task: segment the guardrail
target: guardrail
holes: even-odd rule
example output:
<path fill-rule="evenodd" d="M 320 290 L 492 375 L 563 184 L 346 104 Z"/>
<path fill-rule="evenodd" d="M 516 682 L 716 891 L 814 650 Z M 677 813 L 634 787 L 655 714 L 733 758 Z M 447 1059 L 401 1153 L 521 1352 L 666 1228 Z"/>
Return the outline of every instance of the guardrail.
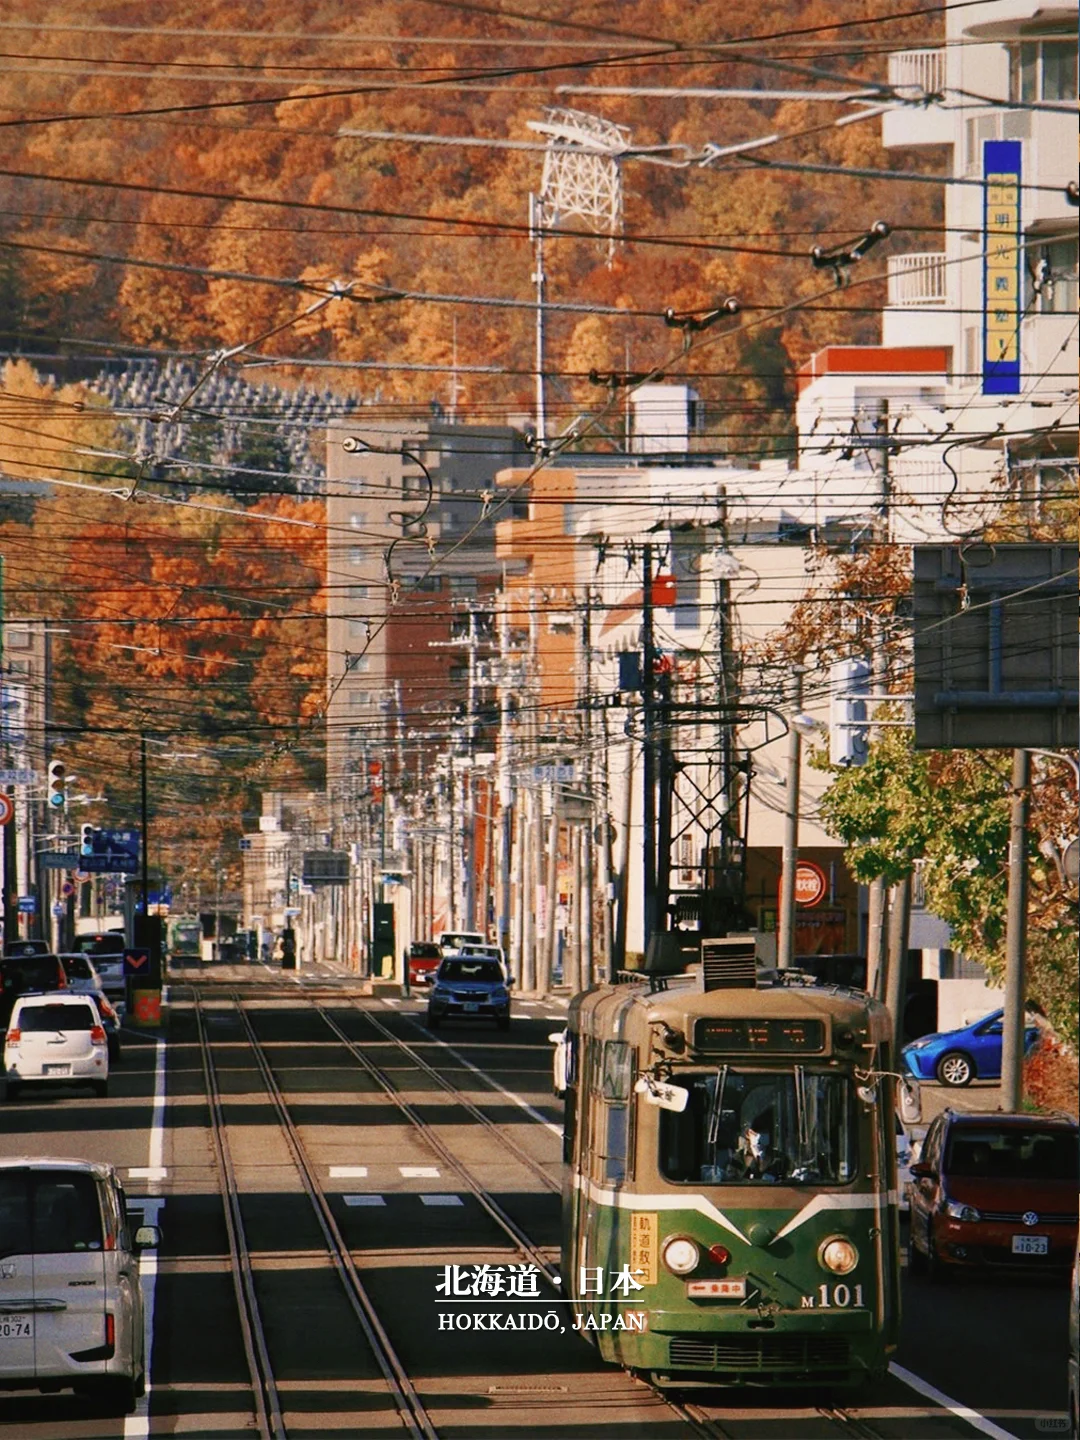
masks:
<path fill-rule="evenodd" d="M 895 89 L 919 91 L 928 94 L 938 94 L 944 89 L 946 77 L 946 57 L 944 49 L 920 49 L 892 53 L 888 57 L 888 84 Z"/>

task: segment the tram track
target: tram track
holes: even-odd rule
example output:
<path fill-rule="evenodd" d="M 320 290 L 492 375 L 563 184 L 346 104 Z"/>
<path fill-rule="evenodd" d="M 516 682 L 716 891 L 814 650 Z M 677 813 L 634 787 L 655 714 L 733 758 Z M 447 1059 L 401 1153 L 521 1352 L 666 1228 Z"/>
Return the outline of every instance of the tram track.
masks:
<path fill-rule="evenodd" d="M 544 1166 L 464 1092 L 419 1053 L 418 1045 L 394 1033 L 380 1018 L 345 994 L 327 989 L 301 993 L 313 1012 L 421 1137 L 425 1145 L 457 1178 L 518 1253 L 530 1260 L 557 1290 L 558 1274 L 537 1243 L 513 1219 L 403 1093 L 389 1074 L 364 1051 L 364 1041 L 352 1038 L 329 1012 L 329 1007 L 357 1014 L 384 1043 L 389 1043 L 426 1079 L 434 1083 L 452 1102 L 485 1130 L 551 1193 L 562 1188 Z M 290 1140 L 305 1187 L 328 1236 L 328 1248 L 333 1256 L 332 1238 L 340 1248 L 335 1263 L 344 1274 L 356 1270 L 287 1109 L 263 1046 L 244 1007 L 245 1000 L 264 996 L 245 996 L 230 994 L 283 1128 Z M 628 1372 L 699 1440 L 740 1440 L 759 1433 L 763 1415 L 748 1419 L 716 1412 L 721 1407 L 660 1388 L 643 1376 Z M 800 1435 L 821 1440 L 883 1440 L 878 1431 L 842 1407 L 810 1405 L 800 1419 Z M 403 1416 L 410 1434 L 437 1440 L 437 1433 L 425 1415 L 428 1428 L 418 1428 L 413 1408 L 406 1400 Z M 262 1433 L 277 1439 L 277 1432 L 270 1430 Z"/>
<path fill-rule="evenodd" d="M 240 999 L 231 996 L 242 1029 L 270 1099 L 303 1188 L 312 1207 L 330 1259 L 407 1433 L 416 1440 L 438 1440 L 438 1433 L 391 1342 L 356 1267 L 261 1044 Z M 217 1080 L 210 1039 L 204 1022 L 200 997 L 193 988 L 192 999 L 210 1110 L 215 1153 L 219 1165 L 231 1260 L 252 1387 L 255 1413 L 261 1440 L 287 1440 L 288 1433 L 268 1351 L 254 1283 L 254 1270 L 245 1236 L 238 1183 L 229 1148 L 227 1122 Z"/>

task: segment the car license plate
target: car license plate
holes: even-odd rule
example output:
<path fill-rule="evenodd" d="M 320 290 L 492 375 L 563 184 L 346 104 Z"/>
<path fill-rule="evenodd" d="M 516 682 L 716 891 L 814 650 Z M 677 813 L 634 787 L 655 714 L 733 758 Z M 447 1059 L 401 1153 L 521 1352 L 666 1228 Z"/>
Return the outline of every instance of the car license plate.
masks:
<path fill-rule="evenodd" d="M 18 1339 L 33 1338 L 33 1322 L 30 1318 L 0 1316 L 0 1340 L 7 1339 Z"/>
<path fill-rule="evenodd" d="M 67 1076 L 71 1074 L 71 1067 L 70 1063 L 43 1064 L 43 1075 Z"/>
<path fill-rule="evenodd" d="M 1013 1235 L 1012 1240 L 1012 1254 L 1048 1255 L 1048 1236 Z"/>
<path fill-rule="evenodd" d="M 480 1006 L 477 1002 L 466 1002 L 463 1007 L 465 1012 L 470 1013 L 479 1012 Z"/>
<path fill-rule="evenodd" d="M 746 1298 L 746 1278 L 741 1278 L 688 1281 L 686 1287 L 688 1298 L 711 1298 L 742 1299 Z"/>

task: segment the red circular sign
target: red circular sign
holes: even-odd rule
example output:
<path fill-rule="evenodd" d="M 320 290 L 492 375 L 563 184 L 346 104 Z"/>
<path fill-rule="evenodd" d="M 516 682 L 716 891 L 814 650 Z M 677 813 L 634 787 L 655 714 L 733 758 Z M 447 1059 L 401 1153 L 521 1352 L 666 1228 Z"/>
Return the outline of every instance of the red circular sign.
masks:
<path fill-rule="evenodd" d="M 828 887 L 827 877 L 822 867 L 812 861 L 801 860 L 797 863 L 795 875 L 795 902 L 805 907 L 814 907 L 825 897 Z"/>
<path fill-rule="evenodd" d="M 0 793 L 0 825 L 8 824 L 14 818 L 14 806 L 12 798 L 6 794 Z"/>

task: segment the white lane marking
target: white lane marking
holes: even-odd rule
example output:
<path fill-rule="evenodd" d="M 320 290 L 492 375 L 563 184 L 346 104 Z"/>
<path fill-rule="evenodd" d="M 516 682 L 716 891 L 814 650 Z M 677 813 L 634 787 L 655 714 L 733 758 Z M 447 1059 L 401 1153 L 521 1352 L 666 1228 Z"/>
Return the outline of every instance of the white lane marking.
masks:
<path fill-rule="evenodd" d="M 139 1259 L 139 1275 L 144 1301 L 145 1347 L 145 1394 L 137 1403 L 135 1413 L 124 1418 L 123 1440 L 148 1440 L 150 1433 L 149 1403 L 152 1390 L 151 1377 L 157 1280 L 159 1265 L 156 1251 L 143 1251 Z M 165 1104 L 165 1042 L 159 1038 L 156 1043 L 154 1093 L 147 1173 L 149 1178 L 165 1177 L 165 1169 L 163 1165 Z M 160 1212 L 166 1202 L 160 1197 L 151 1197 L 141 1201 L 146 1221 L 152 1224 L 159 1223 Z"/>
<path fill-rule="evenodd" d="M 949 1412 L 992 1440 L 1015 1440 L 1014 1434 L 994 1424 L 979 1412 L 956 1401 L 911 1372 L 895 1363 L 890 1363 L 889 1371 L 910 1388 Z"/>
<path fill-rule="evenodd" d="M 402 1002 L 400 998 L 386 997 L 380 997 L 382 1003 L 390 1008 L 394 1008 L 400 1006 Z"/>
<path fill-rule="evenodd" d="M 460 1196 L 453 1194 L 425 1194 L 420 1195 L 421 1203 L 427 1206 L 463 1206 L 463 1201 Z"/>
<path fill-rule="evenodd" d="M 438 1168 L 433 1166 L 398 1166 L 402 1178 L 440 1178 L 440 1172 Z"/>
<path fill-rule="evenodd" d="M 385 1200 L 382 1195 L 374 1194 L 345 1194 L 342 1198 L 346 1206 L 355 1208 L 365 1206 L 371 1207 L 378 1206 L 385 1206 Z"/>
<path fill-rule="evenodd" d="M 167 1169 L 162 1166 L 150 1166 L 148 1167 L 129 1167 L 128 1172 L 129 1178 L 150 1181 L 163 1181 L 167 1176 Z"/>
<path fill-rule="evenodd" d="M 368 1175 L 368 1166 L 329 1166 L 329 1179 L 341 1179 L 364 1178 Z"/>
<path fill-rule="evenodd" d="M 562 1129 L 549 1121 L 531 1105 L 513 1092 L 507 1089 L 465 1058 L 453 1047 L 440 1040 L 434 1041 L 455 1058 L 462 1066 L 480 1077 L 495 1090 L 510 1100 L 555 1136 L 562 1140 Z M 424 1030 L 424 1038 L 430 1041 L 432 1037 Z"/>

